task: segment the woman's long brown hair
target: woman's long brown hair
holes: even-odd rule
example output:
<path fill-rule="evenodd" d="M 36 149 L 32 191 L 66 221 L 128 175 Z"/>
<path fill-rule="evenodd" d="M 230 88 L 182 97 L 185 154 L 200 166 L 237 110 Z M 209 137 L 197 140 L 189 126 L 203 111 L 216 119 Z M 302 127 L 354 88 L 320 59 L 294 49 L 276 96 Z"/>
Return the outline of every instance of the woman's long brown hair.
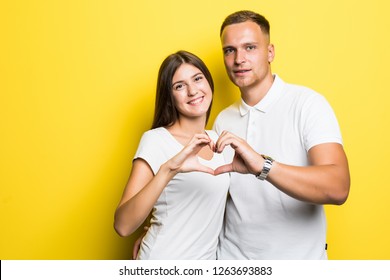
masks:
<path fill-rule="evenodd" d="M 172 80 L 175 73 L 180 66 L 185 63 L 191 64 L 200 70 L 204 75 L 208 82 L 213 94 L 214 90 L 214 85 L 212 77 L 205 63 L 197 56 L 187 51 L 179 51 L 170 55 L 164 60 L 159 69 L 156 92 L 155 109 L 152 129 L 159 127 L 168 127 L 174 124 L 177 120 L 179 116 L 178 110 L 176 109 L 172 92 Z M 207 122 L 209 118 L 212 102 L 207 112 L 206 121 Z"/>

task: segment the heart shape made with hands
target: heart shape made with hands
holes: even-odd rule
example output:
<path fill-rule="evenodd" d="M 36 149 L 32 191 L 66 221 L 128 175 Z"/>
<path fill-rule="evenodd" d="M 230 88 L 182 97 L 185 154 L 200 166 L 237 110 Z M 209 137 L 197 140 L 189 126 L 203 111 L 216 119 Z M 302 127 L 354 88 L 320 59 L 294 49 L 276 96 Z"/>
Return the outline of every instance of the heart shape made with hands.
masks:
<path fill-rule="evenodd" d="M 252 151 L 252 156 L 258 155 L 246 142 L 246 141 L 230 133 L 226 132 L 221 134 L 216 143 L 211 140 L 208 144 L 209 148 L 216 154 L 221 154 L 228 145 L 234 149 L 234 156 L 232 162 L 227 164 L 222 165 L 213 170 L 211 168 L 203 166 L 205 170 L 200 170 L 214 175 L 218 175 L 229 172 L 250 173 L 250 168 L 247 167 L 246 161 L 242 158 L 241 154 L 251 154 Z M 205 159 L 203 158 L 198 155 L 199 158 Z"/>
<path fill-rule="evenodd" d="M 227 131 L 223 131 L 215 143 L 207 134 L 195 134 L 191 140 L 178 155 L 175 156 L 177 163 L 183 164 L 184 163 L 182 171 L 186 172 L 193 171 L 205 172 L 213 175 L 217 175 L 229 172 L 236 172 L 244 174 L 250 173 L 254 174 L 258 173 L 259 163 L 261 163 L 263 159 L 245 140 Z M 193 160 L 197 157 L 204 159 L 206 159 L 200 155 L 201 149 L 206 146 L 209 146 L 214 153 L 222 153 L 226 147 L 230 146 L 234 151 L 234 156 L 232 162 L 218 167 L 214 170 L 201 164 L 198 160 Z"/>
<path fill-rule="evenodd" d="M 232 162 L 227 164 L 221 165 L 214 169 L 205 166 L 200 163 L 199 163 L 198 167 L 200 167 L 197 171 L 203 172 L 211 174 L 215 176 L 222 174 L 231 172 L 248 173 L 248 171 L 244 172 L 240 172 L 240 170 L 246 169 L 245 164 L 241 158 L 239 156 L 235 155 Z M 206 160 L 208 160 L 201 157 L 200 156 L 201 159 Z M 241 167 L 239 166 L 243 166 L 243 168 Z M 216 154 L 218 153 L 213 153 Z"/>

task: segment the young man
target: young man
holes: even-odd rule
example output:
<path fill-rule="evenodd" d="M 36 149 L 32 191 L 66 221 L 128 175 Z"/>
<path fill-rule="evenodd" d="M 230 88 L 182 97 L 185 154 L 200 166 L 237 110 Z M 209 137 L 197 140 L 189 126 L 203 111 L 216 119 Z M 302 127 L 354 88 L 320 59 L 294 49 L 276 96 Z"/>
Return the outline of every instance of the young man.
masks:
<path fill-rule="evenodd" d="M 221 234 L 218 255 L 218 259 L 327 259 L 326 248 L 326 222 L 323 204 L 343 204 L 346 200 L 349 192 L 350 182 L 348 165 L 337 120 L 330 106 L 322 96 L 305 87 L 288 84 L 271 72 L 271 64 L 275 55 L 274 47 L 270 42 L 269 23 L 262 15 L 249 11 L 240 11 L 228 16 L 222 24 L 220 33 L 226 70 L 232 82 L 241 90 L 241 100 L 221 112 L 215 121 L 214 128 L 220 136 L 216 144 L 217 153 L 229 148 L 230 163 L 217 169 L 215 175 L 231 171 L 230 195 L 226 207 L 224 230 Z"/>

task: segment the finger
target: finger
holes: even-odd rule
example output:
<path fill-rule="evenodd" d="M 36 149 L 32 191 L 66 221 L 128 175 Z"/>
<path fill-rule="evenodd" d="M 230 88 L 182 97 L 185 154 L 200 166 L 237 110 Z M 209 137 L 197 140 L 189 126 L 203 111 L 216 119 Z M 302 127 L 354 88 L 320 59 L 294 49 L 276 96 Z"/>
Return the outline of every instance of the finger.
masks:
<path fill-rule="evenodd" d="M 195 134 L 193 138 L 192 138 L 190 142 L 194 143 L 195 142 L 199 141 L 200 140 L 204 140 L 208 142 L 212 141 L 211 140 L 208 135 L 202 134 Z"/>
<path fill-rule="evenodd" d="M 208 139 L 201 139 L 197 140 L 194 144 L 195 146 L 193 147 L 197 150 L 195 151 L 198 151 L 205 146 L 210 146 L 210 140 Z"/>
<path fill-rule="evenodd" d="M 197 171 L 207 173 L 213 175 L 214 175 L 214 170 L 210 168 L 203 165 L 198 165 L 195 171 Z"/>
<path fill-rule="evenodd" d="M 214 144 L 215 146 L 214 142 L 208 134 L 206 133 L 207 138 L 208 136 L 209 142 L 209 146 L 212 151 L 214 151 Z"/>
<path fill-rule="evenodd" d="M 225 136 L 226 135 L 226 131 L 222 131 L 222 132 L 219 136 L 216 142 L 216 149 L 219 145 L 219 144 Z"/>
<path fill-rule="evenodd" d="M 216 143 L 215 152 L 221 153 L 227 145 L 231 145 L 233 142 L 238 140 L 238 137 L 231 133 L 227 131 L 223 131 L 220 135 Z"/>
<path fill-rule="evenodd" d="M 209 145 L 209 139 L 205 139 L 203 138 L 201 139 L 194 139 L 183 149 L 189 152 L 186 153 L 200 152 L 198 151 L 203 147 L 207 145 Z"/>
<path fill-rule="evenodd" d="M 136 240 L 133 247 L 133 258 L 134 260 L 137 259 L 138 251 L 139 251 L 142 238 L 140 238 Z"/>
<path fill-rule="evenodd" d="M 211 141 L 211 138 L 206 134 L 195 134 L 192 139 L 207 139 Z"/>
<path fill-rule="evenodd" d="M 136 240 L 133 246 L 133 259 L 135 260 L 137 257 L 142 241 L 143 238 L 146 234 L 149 229 L 149 226 L 145 226 L 143 227 L 144 231 L 140 237 Z"/>
<path fill-rule="evenodd" d="M 210 138 L 209 146 L 212 152 L 213 151 L 214 153 L 215 149 L 215 145 L 214 140 L 213 142 Z"/>
<path fill-rule="evenodd" d="M 225 173 L 231 172 L 233 171 L 233 167 L 232 164 L 228 164 L 221 166 L 214 170 L 214 175 L 217 175 Z"/>
<path fill-rule="evenodd" d="M 237 143 L 237 139 L 234 139 L 236 138 L 229 136 L 231 135 L 227 135 L 223 138 L 222 138 L 218 145 L 216 149 L 216 152 L 221 153 L 225 148 L 225 147 L 230 145 L 234 150 L 237 146 L 236 141 Z"/>

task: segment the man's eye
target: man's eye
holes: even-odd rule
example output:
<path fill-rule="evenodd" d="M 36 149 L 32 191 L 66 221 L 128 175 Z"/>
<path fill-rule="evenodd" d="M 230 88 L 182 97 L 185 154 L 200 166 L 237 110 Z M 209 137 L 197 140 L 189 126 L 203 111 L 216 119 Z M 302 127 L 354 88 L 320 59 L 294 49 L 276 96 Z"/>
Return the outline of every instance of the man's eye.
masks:
<path fill-rule="evenodd" d="M 256 47 L 252 45 L 253 46 L 247 46 L 247 50 L 252 50 L 256 48 Z"/>
<path fill-rule="evenodd" d="M 233 49 L 225 49 L 224 52 L 225 55 L 229 54 L 233 52 Z"/>

